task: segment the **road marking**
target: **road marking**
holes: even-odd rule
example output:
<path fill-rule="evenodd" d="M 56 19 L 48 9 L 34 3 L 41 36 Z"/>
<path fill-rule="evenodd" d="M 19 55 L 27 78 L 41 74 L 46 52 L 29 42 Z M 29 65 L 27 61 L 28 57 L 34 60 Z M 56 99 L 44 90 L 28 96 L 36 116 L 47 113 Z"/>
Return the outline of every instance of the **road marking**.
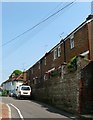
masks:
<path fill-rule="evenodd" d="M 24 119 L 19 109 L 15 106 L 13 104 L 9 103 L 10 105 L 16 109 L 21 119 L 24 120 Z"/>
<path fill-rule="evenodd" d="M 11 118 L 11 110 L 9 105 L 7 104 L 6 104 L 8 108 L 9 112 L 8 111 L 9 115 L 10 120 Z"/>

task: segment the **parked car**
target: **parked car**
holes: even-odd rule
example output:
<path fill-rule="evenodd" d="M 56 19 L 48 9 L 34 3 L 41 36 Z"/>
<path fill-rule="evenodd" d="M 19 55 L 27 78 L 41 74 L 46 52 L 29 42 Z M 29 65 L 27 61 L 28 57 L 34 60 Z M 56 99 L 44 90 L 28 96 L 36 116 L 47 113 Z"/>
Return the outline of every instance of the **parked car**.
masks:
<path fill-rule="evenodd" d="M 16 90 L 16 98 L 20 98 L 18 99 L 23 98 L 30 98 L 31 96 L 31 87 L 27 85 L 23 85 L 19 86 Z"/>
<path fill-rule="evenodd" d="M 9 97 L 13 97 L 13 90 L 10 90 L 9 93 Z"/>
<path fill-rule="evenodd" d="M 13 97 L 17 96 L 16 95 L 16 89 L 14 89 L 13 92 Z"/>

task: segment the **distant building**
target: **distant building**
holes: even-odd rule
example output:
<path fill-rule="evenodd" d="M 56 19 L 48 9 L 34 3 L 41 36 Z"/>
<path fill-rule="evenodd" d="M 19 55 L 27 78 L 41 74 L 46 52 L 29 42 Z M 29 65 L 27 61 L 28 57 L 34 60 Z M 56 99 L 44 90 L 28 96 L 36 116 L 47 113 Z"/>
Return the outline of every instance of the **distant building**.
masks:
<path fill-rule="evenodd" d="M 9 79 L 2 83 L 2 86 L 3 90 L 9 90 L 7 91 L 16 90 L 18 86 L 23 84 L 23 79 L 24 81 L 23 76 L 23 74 L 19 74 L 21 75 L 15 76 L 13 75 L 9 77 Z"/>

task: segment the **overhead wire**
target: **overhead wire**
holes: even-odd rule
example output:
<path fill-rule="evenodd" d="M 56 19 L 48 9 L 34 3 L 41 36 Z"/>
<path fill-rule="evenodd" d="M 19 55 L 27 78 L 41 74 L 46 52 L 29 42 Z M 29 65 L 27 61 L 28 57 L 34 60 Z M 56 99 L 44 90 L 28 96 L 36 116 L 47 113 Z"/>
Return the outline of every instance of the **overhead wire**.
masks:
<path fill-rule="evenodd" d="M 62 2 L 60 3 L 54 8 L 46 15 L 41 19 L 41 21 L 48 17 L 48 16 L 54 12 L 56 12 L 54 11 L 64 3 Z"/>
<path fill-rule="evenodd" d="M 28 70 L 29 66 L 33 66 L 30 64 L 29 64 L 25 66 Z M 64 34 L 64 33 L 63 31 L 60 35 Z M 61 4 L 57 5 L 60 6 Z M 72 6 L 68 7 L 71 8 L 71 7 Z M 68 10 L 67 8 L 66 10 Z M 76 1 L 77 0 L 75 0 L 75 1 Z M 64 3 L 64 5 L 65 5 L 65 4 Z M 61 7 L 62 7 L 63 6 L 61 6 Z M 50 13 L 51 13 L 51 12 L 50 11 Z"/>
<path fill-rule="evenodd" d="M 16 43 L 15 45 L 15 43 L 11 45 L 13 46 L 10 47 L 6 49 L 8 50 L 4 49 L 2 49 L 8 51 L 8 53 L 11 53 L 9 54 L 6 54 L 4 57 L 4 58 L 9 56 L 10 54 L 14 52 L 20 48 L 18 47 L 22 47 L 23 44 L 26 44 L 24 43 L 30 40 L 43 29 L 45 28 L 45 25 L 41 24 L 44 26 L 39 25 L 41 26 L 38 26 L 38 28 L 36 28 L 32 31 L 26 34 L 26 36 L 23 36 L 19 38 L 15 41 Z M 41 21 L 43 20 L 51 14 L 58 10 L 59 9 L 62 8 L 63 2 L 61 2 L 57 4 L 56 7 L 55 7 L 51 10 L 45 15 L 43 16 L 45 17 L 41 18 L 40 22 Z M 17 40 L 18 41 L 18 45 L 17 42 Z M 60 7 L 61 8 L 59 8 L 59 7 Z M 49 23 L 48 22 L 48 24 L 49 24 Z M 46 26 L 47 26 L 47 25 L 46 24 Z M 26 40 L 26 41 L 25 42 L 25 40 Z M 13 42 L 14 42 L 14 41 L 13 40 Z M 16 48 L 17 48 L 17 49 L 16 50 Z M 10 50 L 11 49 L 13 50 Z M 6 52 L 5 51 L 5 53 L 6 53 Z M 3 55 L 4 55 L 4 54 L 3 53 Z"/>
<path fill-rule="evenodd" d="M 68 4 L 54 13 L 48 17 L 38 23 L 29 29 L 24 32 L 20 34 L 14 38 L 7 42 L 2 44 L 0 47 L 6 46 L 8 44 L 12 42 L 18 38 L 22 36 L 28 32 L 34 29 L 38 26 L 46 21 L 52 17 L 56 15 L 60 12 L 68 7 L 73 4 L 76 0 L 74 0 L 74 1 Z"/>

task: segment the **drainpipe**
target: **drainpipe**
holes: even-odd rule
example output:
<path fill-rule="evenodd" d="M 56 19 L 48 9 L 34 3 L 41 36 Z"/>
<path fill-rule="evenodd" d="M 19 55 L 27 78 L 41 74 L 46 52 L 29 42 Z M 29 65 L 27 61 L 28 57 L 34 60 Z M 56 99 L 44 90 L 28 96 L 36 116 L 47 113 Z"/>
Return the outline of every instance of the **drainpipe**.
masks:
<path fill-rule="evenodd" d="M 62 42 L 63 43 L 64 55 L 64 63 L 66 63 L 66 47 L 65 40 L 63 39 L 59 42 L 61 43 Z"/>
<path fill-rule="evenodd" d="M 64 63 L 66 63 L 66 47 L 65 40 L 63 38 L 63 42 L 64 52 Z"/>
<path fill-rule="evenodd" d="M 42 60 L 40 60 L 40 77 L 41 81 L 40 79 L 42 85 L 43 81 L 42 72 Z"/>
<path fill-rule="evenodd" d="M 65 40 L 63 39 L 59 42 L 63 42 L 64 55 L 64 61 L 61 66 L 61 79 L 60 83 L 62 80 L 63 78 L 64 80 L 64 68 L 66 64 L 66 47 Z"/>

